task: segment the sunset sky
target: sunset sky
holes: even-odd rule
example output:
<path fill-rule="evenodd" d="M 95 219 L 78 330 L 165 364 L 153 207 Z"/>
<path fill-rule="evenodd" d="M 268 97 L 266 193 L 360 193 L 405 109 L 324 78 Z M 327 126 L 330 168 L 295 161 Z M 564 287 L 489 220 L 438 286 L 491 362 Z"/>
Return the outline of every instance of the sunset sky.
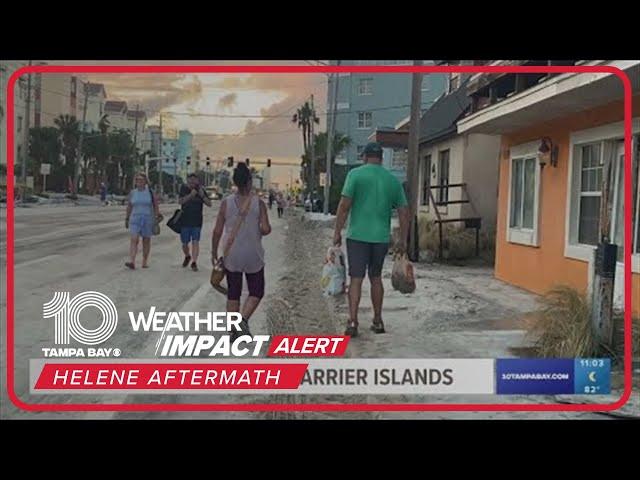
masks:
<path fill-rule="evenodd" d="M 291 121 L 291 116 L 299 106 L 313 94 L 317 111 L 322 115 L 320 128 L 324 129 L 327 91 L 327 77 L 323 74 L 279 74 L 110 74 L 88 75 L 90 81 L 104 84 L 110 100 L 126 100 L 131 110 L 137 105 L 148 114 L 147 124 L 158 124 L 158 111 L 163 111 L 163 129 L 166 136 L 171 130 L 188 129 L 193 133 L 195 146 L 201 153 L 201 159 L 207 156 L 218 158 L 233 155 L 237 158 L 272 159 L 274 163 L 285 162 L 299 163 L 303 148 L 301 133 Z M 189 115 L 190 114 L 227 115 L 283 115 L 278 118 L 241 118 Z M 216 62 L 216 64 L 265 64 L 265 62 L 227 62 Z M 268 62 L 274 64 L 309 65 L 305 62 L 291 61 L 287 62 Z M 151 64 L 159 62 L 108 62 L 112 64 Z M 281 177 L 289 175 L 288 169 L 278 169 Z M 210 62 L 189 62 L 196 64 L 214 63 Z M 293 173 L 295 179 L 298 172 L 297 167 Z M 82 62 L 63 62 L 69 64 Z"/>

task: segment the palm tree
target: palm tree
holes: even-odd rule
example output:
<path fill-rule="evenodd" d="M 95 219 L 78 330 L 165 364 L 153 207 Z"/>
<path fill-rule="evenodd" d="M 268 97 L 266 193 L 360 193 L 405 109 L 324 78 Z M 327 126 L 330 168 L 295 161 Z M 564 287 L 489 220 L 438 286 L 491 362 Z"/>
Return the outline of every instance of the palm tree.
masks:
<path fill-rule="evenodd" d="M 36 128 L 31 128 L 29 134 L 29 157 L 32 161 L 31 166 L 31 170 L 34 175 L 40 174 L 40 165 L 47 162 L 53 166 L 53 171 L 49 178 L 49 187 L 54 189 L 58 188 L 64 184 L 64 177 L 59 175 L 60 171 L 59 160 L 59 151 L 60 147 L 58 130 L 53 127 L 40 127 Z"/>
<path fill-rule="evenodd" d="M 315 144 L 316 161 L 321 165 L 317 165 L 317 169 L 320 173 L 325 171 L 327 150 L 327 132 L 321 132 L 315 135 L 314 134 Z M 336 157 L 350 145 L 351 141 L 350 137 L 337 132 L 334 135 L 332 143 L 332 151 L 331 166 L 332 168 Z"/>
<path fill-rule="evenodd" d="M 298 128 L 302 128 L 303 142 L 305 153 L 310 147 L 311 133 L 312 121 L 317 124 L 319 124 L 319 119 L 311 108 L 309 102 L 305 102 L 295 113 L 292 118 L 292 122 L 297 124 Z"/>
<path fill-rule="evenodd" d="M 307 181 L 310 177 L 310 162 L 308 161 L 311 142 L 312 123 L 319 124 L 320 122 L 319 118 L 315 115 L 315 111 L 310 106 L 309 102 L 305 102 L 295 113 L 292 118 L 292 123 L 296 123 L 298 127 L 302 129 L 304 151 L 302 165 L 304 171 L 306 172 L 305 177 Z"/>
<path fill-rule="evenodd" d="M 61 145 L 61 149 L 64 156 L 64 165 L 68 175 L 74 176 L 75 166 L 80 133 L 79 123 L 75 117 L 65 114 L 54 119 L 54 125 L 58 128 Z"/>

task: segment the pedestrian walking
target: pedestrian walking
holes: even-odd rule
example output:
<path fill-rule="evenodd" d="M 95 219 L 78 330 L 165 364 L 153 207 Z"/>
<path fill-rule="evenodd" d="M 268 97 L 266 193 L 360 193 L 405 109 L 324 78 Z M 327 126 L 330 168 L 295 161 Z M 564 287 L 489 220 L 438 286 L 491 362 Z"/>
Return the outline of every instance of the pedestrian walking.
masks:
<path fill-rule="evenodd" d="M 180 238 L 184 255 L 182 266 L 187 267 L 191 261 L 191 269 L 198 272 L 197 262 L 199 254 L 199 244 L 203 222 L 203 205 L 211 206 L 212 204 L 205 190 L 200 183 L 199 177 L 194 173 L 188 175 L 187 180 L 187 185 L 182 186 L 179 193 L 179 202 L 182 209 Z M 191 252 L 189 249 L 189 244 L 191 244 Z"/>
<path fill-rule="evenodd" d="M 101 203 L 104 205 L 107 205 L 106 199 L 107 195 L 107 188 L 105 183 L 103 182 L 101 182 L 99 191 Z"/>
<path fill-rule="evenodd" d="M 140 238 L 142 238 L 142 249 L 143 255 L 142 268 L 148 268 L 148 262 L 151 245 L 151 239 L 155 222 L 161 221 L 162 217 L 159 211 L 158 203 L 152 191 L 148 186 L 148 179 L 144 173 L 138 173 L 135 177 L 135 188 L 129 193 L 126 214 L 125 226 L 129 230 L 130 234 L 129 262 L 125 262 L 125 266 L 132 270 L 135 269 L 135 262 Z"/>
<path fill-rule="evenodd" d="M 264 251 L 261 238 L 271 232 L 267 208 L 262 200 L 251 192 L 252 180 L 250 171 L 245 163 L 239 163 L 233 173 L 233 181 L 237 188 L 237 192 L 227 197 L 221 204 L 212 237 L 212 264 L 220 260 L 223 264 L 228 284 L 227 301 L 227 312 L 238 312 L 242 315 L 241 332 L 231 332 L 234 339 L 241 335 L 251 335 L 249 329 L 249 320 L 263 298 L 265 289 L 265 274 Z M 240 302 L 244 275 L 247 282 L 249 294 L 241 308 Z M 223 257 L 219 259 L 217 250 L 221 241 L 223 246 Z"/>
<path fill-rule="evenodd" d="M 280 192 L 277 197 L 277 210 L 278 218 L 282 218 L 282 217 L 284 213 L 285 201 L 284 196 Z"/>
<path fill-rule="evenodd" d="M 274 192 L 271 190 L 269 190 L 268 200 L 269 208 L 271 211 L 274 202 L 275 200 Z"/>
<path fill-rule="evenodd" d="M 349 223 L 346 242 L 350 283 L 348 291 L 349 303 L 349 321 L 344 335 L 358 336 L 358 312 L 361 296 L 362 282 L 367 272 L 371 286 L 371 297 L 374 313 L 371 329 L 376 333 L 385 333 L 382 315 L 384 291 L 381 277 L 383 262 L 389 250 L 391 213 L 394 208 L 398 209 L 400 224 L 400 239 L 395 249 L 405 253 L 410 216 L 406 197 L 403 188 L 395 176 L 382 166 L 382 147 L 377 143 L 369 143 L 365 148 L 363 153 L 365 164 L 350 171 L 346 178 L 338 208 L 334 236 L 334 245 L 342 246 L 342 230 L 349 215 Z"/>

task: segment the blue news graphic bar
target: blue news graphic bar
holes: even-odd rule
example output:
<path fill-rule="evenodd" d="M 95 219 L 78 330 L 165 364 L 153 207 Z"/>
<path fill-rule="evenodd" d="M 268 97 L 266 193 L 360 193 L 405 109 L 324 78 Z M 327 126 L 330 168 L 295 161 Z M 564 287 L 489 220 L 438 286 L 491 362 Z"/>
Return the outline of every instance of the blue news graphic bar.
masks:
<path fill-rule="evenodd" d="M 579 358 L 575 359 L 496 359 L 496 394 L 532 394 L 543 395 L 566 394 L 610 394 L 610 359 Z"/>
<path fill-rule="evenodd" d="M 611 390 L 610 379 L 611 381 L 611 363 L 610 359 L 588 358 L 576 358 L 574 368 L 575 388 L 574 393 L 579 394 L 609 394 Z"/>
<path fill-rule="evenodd" d="M 496 364 L 497 386 L 496 384 L 496 394 L 574 394 L 574 359 L 497 359 Z"/>

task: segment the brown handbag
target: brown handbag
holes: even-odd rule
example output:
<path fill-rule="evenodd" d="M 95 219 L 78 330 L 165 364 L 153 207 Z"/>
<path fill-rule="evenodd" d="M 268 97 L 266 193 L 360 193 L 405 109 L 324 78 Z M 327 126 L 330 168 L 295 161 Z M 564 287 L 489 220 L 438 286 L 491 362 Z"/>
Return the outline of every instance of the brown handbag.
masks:
<path fill-rule="evenodd" d="M 239 230 L 247 215 L 252 199 L 252 195 L 250 195 L 242 209 L 240 215 L 240 217 L 229 237 L 223 251 L 223 256 L 216 260 L 211 273 L 210 282 L 213 288 L 217 291 L 226 295 L 228 290 L 220 284 L 225 277 L 224 258 L 228 255 Z"/>

